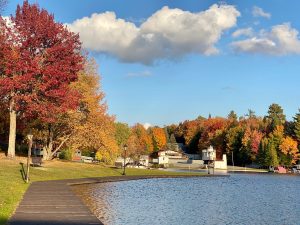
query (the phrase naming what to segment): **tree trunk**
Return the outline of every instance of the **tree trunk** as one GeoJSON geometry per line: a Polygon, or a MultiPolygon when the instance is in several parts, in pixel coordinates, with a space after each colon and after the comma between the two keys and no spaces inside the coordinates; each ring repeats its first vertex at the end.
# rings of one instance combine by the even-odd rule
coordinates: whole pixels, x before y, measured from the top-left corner
{"type": "Polygon", "coordinates": [[[10,122],[9,139],[9,143],[7,157],[12,158],[16,157],[15,156],[15,152],[16,134],[16,118],[17,116],[15,108],[15,104],[14,99],[11,99],[10,104],[10,110],[9,108],[10,114],[10,122]]]}
{"type": "Polygon", "coordinates": [[[43,159],[46,160],[50,160],[52,156],[52,153],[51,155],[53,148],[53,130],[51,125],[49,125],[49,133],[48,142],[46,147],[44,147],[43,155],[43,159]]]}

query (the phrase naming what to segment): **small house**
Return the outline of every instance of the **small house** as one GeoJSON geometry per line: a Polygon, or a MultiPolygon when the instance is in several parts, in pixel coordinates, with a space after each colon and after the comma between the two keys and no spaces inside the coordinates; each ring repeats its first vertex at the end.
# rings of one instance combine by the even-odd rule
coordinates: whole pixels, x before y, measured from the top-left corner
{"type": "Polygon", "coordinates": [[[202,159],[206,165],[207,164],[210,162],[213,162],[214,168],[217,169],[227,169],[227,158],[226,154],[224,154],[222,155],[222,159],[217,159],[216,154],[216,150],[211,146],[207,149],[202,150],[202,159]]]}
{"type": "Polygon", "coordinates": [[[76,150],[74,153],[72,160],[75,161],[81,161],[81,158],[82,154],[81,150],[76,150]]]}
{"type": "Polygon", "coordinates": [[[166,153],[166,151],[157,151],[159,152],[155,152],[151,154],[150,159],[151,159],[150,161],[154,164],[164,165],[169,163],[169,157],[166,153]]]}
{"type": "Polygon", "coordinates": [[[141,165],[147,167],[149,166],[149,156],[147,155],[141,155],[139,159],[139,165],[141,165]]]}

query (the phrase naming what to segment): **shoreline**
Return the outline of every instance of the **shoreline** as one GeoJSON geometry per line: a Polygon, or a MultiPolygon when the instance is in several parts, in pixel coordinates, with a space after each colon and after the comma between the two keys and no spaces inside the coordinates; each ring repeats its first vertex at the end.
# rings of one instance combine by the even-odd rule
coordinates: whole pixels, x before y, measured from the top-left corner
{"type": "Polygon", "coordinates": [[[23,197],[14,214],[9,220],[9,225],[24,225],[29,224],[33,225],[44,224],[54,224],[58,225],[71,224],[81,225],[90,224],[96,224],[101,225],[103,224],[77,194],[72,190],[71,186],[87,184],[114,182],[150,179],[190,178],[212,177],[229,177],[229,175],[212,175],[201,174],[197,175],[149,175],[117,176],[113,176],[89,178],[70,179],[60,180],[40,181],[32,182],[23,197]]]}

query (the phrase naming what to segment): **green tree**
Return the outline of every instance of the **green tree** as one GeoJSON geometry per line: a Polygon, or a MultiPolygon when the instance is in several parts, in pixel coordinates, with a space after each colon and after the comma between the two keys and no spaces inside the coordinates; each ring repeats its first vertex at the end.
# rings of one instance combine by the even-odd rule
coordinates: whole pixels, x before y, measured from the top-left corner
{"type": "Polygon", "coordinates": [[[278,166],[279,164],[278,156],[277,152],[276,147],[272,138],[263,138],[261,142],[257,158],[257,162],[261,165],[264,166],[278,166]]]}
{"type": "Polygon", "coordinates": [[[229,119],[230,127],[234,127],[238,125],[238,118],[236,113],[232,110],[231,110],[227,117],[228,121],[229,119]]]}
{"type": "Polygon", "coordinates": [[[173,134],[171,134],[170,139],[168,144],[168,148],[173,151],[178,151],[178,145],[176,141],[175,135],[173,134]]]}
{"type": "Polygon", "coordinates": [[[255,115],[255,111],[254,111],[250,109],[248,109],[248,112],[245,116],[249,118],[250,119],[251,118],[255,118],[256,116],[255,115]]]}
{"type": "Polygon", "coordinates": [[[267,117],[266,117],[269,123],[270,132],[271,131],[272,131],[277,127],[275,126],[284,125],[286,120],[286,116],[284,115],[282,107],[280,105],[273,103],[273,104],[269,106],[268,114],[267,117]]]}
{"type": "Polygon", "coordinates": [[[115,139],[120,149],[126,144],[129,138],[131,131],[130,132],[130,127],[125,123],[124,123],[119,122],[115,123],[115,139]]]}
{"type": "Polygon", "coordinates": [[[299,111],[295,116],[294,119],[294,129],[293,129],[296,139],[298,142],[299,144],[300,142],[300,108],[299,111]]]}

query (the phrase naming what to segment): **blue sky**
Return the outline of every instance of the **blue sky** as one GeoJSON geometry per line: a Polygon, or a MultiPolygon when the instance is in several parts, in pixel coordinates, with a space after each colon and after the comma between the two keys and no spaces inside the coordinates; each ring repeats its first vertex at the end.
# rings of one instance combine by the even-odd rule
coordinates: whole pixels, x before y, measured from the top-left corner
{"type": "MultiPolygon", "coordinates": [[[[76,1],[40,0],[35,2],[55,15],[56,20],[67,24],[74,31],[80,33],[84,45],[97,60],[102,78],[102,87],[105,92],[110,114],[116,115],[117,120],[131,124],[138,122],[156,125],[165,125],[195,118],[200,115],[206,116],[210,113],[214,116],[227,116],[230,110],[235,110],[239,116],[246,114],[248,109],[252,109],[260,116],[266,115],[269,104],[278,103],[283,107],[288,119],[292,119],[299,107],[300,92],[298,88],[300,81],[300,41],[297,33],[300,29],[300,22],[298,14],[299,2],[279,0],[267,1],[226,1],[226,6],[218,1],[174,0],[170,1],[146,0],[119,1],[103,0],[76,1]]],[[[13,13],[17,4],[23,2],[10,0],[5,15],[13,13]]]]}

